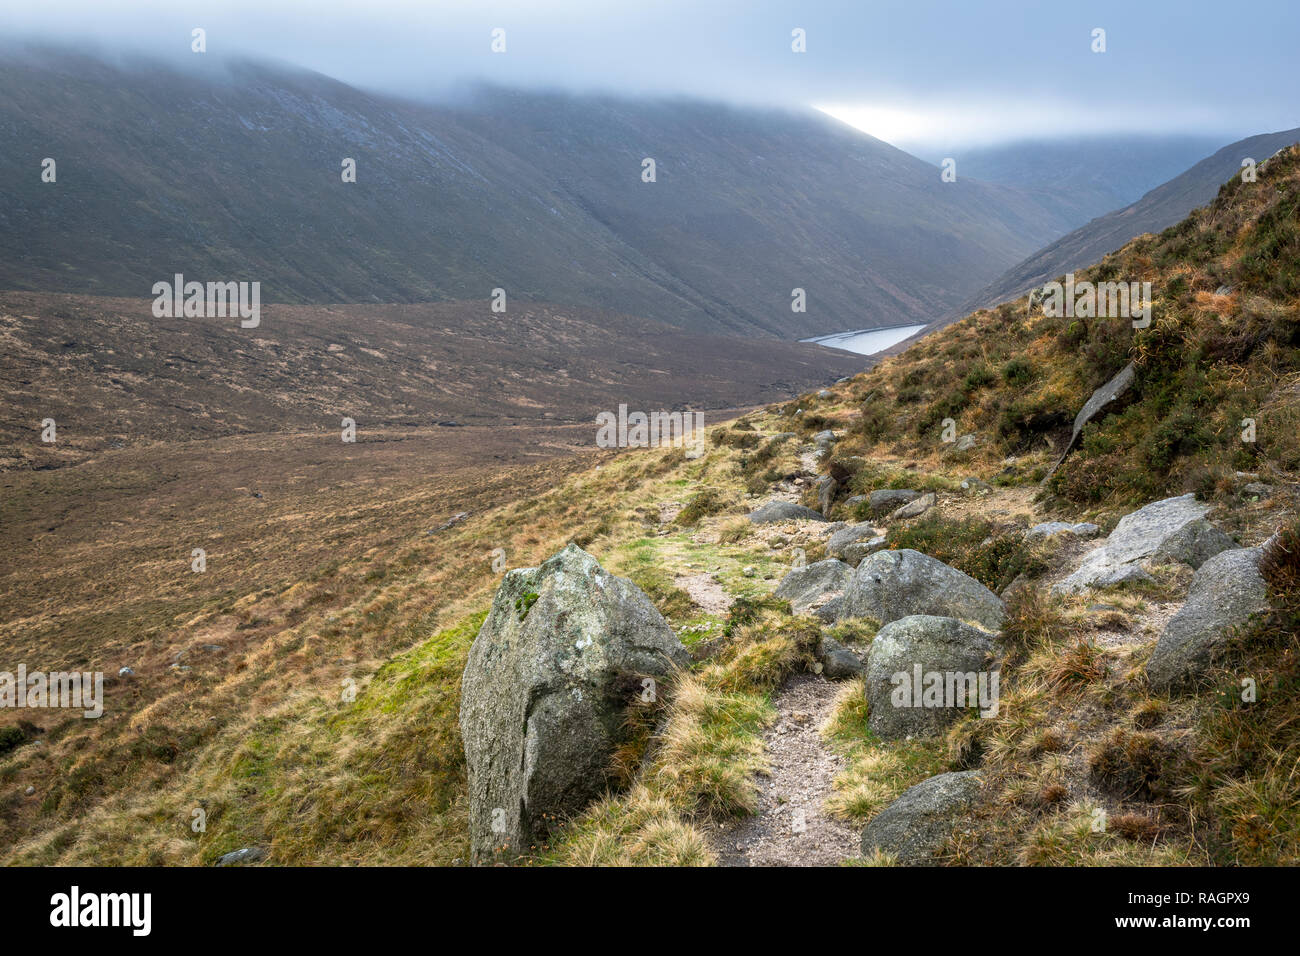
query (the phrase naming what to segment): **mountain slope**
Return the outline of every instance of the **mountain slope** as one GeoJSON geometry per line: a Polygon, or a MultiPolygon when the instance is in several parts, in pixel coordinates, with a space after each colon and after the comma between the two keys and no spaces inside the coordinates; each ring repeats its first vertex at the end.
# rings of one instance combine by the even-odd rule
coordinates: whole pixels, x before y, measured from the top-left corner
{"type": "Polygon", "coordinates": [[[1249,157],[1259,162],[1285,147],[1300,141],[1300,128],[1248,138],[1227,146],[1165,183],[1153,189],[1136,202],[1101,217],[1065,235],[1009,270],[953,311],[942,323],[1020,295],[1071,270],[1092,264],[1137,236],[1150,232],[1158,232],[1180,221],[1195,209],[1211,200],[1223,182],[1240,171],[1242,159],[1249,157]]]}
{"type": "MultiPolygon", "coordinates": [[[[974,314],[887,359],[856,381],[861,400],[840,450],[845,454],[972,458],[991,466],[1009,456],[1018,458],[1005,474],[1014,480],[1040,479],[1069,441],[1075,416],[1093,393],[1131,363],[1136,371],[1134,386],[1082,431],[1078,447],[1052,476],[1048,488],[1076,506],[1137,502],[1184,491],[1214,493],[1240,471],[1287,475],[1300,468],[1300,392],[1300,147],[1291,147],[1261,164],[1258,182],[1244,184],[1238,174],[1222,185],[1214,199],[1177,225],[1155,235],[1144,235],[1076,275],[1076,282],[1151,282],[1150,325],[1136,328],[1130,318],[1056,316],[1024,297],[974,314]],[[971,435],[977,449],[962,455],[942,438],[948,419],[959,435],[971,435]],[[1254,423],[1251,440],[1241,438],[1246,418],[1254,423]]],[[[825,417],[813,406],[808,428],[826,427],[825,417]]]]}
{"type": "MultiPolygon", "coordinates": [[[[958,173],[989,182],[1014,185],[1052,195],[1079,216],[1071,228],[1081,227],[1089,221],[1135,202],[1148,192],[1180,174],[1222,145],[1226,137],[1156,135],[1114,135],[1098,138],[1081,137],[1049,140],[1027,140],[970,149],[951,148],[942,155],[958,157],[958,173]]],[[[938,162],[940,154],[928,149],[923,158],[938,162]]]]}
{"type": "Polygon", "coordinates": [[[818,114],[759,113],[697,103],[625,101],[481,90],[458,104],[420,104],[367,94],[317,74],[203,55],[181,70],[160,64],[110,65],[76,54],[46,50],[4,55],[0,75],[0,288],[141,297],[177,271],[199,279],[262,281],[264,302],[484,301],[499,286],[519,300],[601,308],[703,331],[797,338],[838,330],[928,321],[1067,228],[1071,218],[1012,186],[940,182],[937,168],[818,114]],[[808,312],[791,312],[791,289],[807,289],[808,312]],[[40,181],[41,161],[57,160],[57,183],[40,181]],[[357,160],[357,182],[341,182],[342,159],[357,160]],[[657,183],[640,181],[645,157],[657,161],[657,183]]]}

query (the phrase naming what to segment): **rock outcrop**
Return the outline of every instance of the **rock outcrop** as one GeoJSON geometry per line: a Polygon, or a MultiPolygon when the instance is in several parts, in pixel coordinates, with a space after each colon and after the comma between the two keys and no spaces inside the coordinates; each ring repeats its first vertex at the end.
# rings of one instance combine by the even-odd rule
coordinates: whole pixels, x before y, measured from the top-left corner
{"type": "Polygon", "coordinates": [[[872,732],[884,740],[936,735],[971,708],[981,707],[995,711],[997,686],[988,667],[993,650],[992,636],[983,630],[948,617],[915,614],[885,625],[876,635],[867,654],[865,691],[869,706],[868,724],[872,732]]]}
{"type": "Polygon", "coordinates": [[[1203,520],[1211,506],[1196,501],[1193,494],[1153,502],[1124,517],[1102,546],[1087,554],[1077,570],[1053,587],[1059,593],[1074,593],[1090,587],[1110,586],[1126,581],[1151,579],[1139,564],[1144,560],[1162,558],[1204,562],[1216,548],[1221,551],[1224,544],[1231,548],[1231,540],[1210,532],[1213,527],[1203,520]]]}
{"type": "Polygon", "coordinates": [[[815,610],[842,594],[852,576],[853,569],[842,561],[832,558],[791,570],[782,580],[774,592],[775,597],[789,600],[794,614],[803,614],[815,610]]]}
{"type": "Polygon", "coordinates": [[[1084,427],[1092,420],[1108,405],[1115,401],[1131,387],[1136,378],[1136,365],[1130,363],[1118,373],[1094,392],[1074,419],[1071,437],[1061,455],[1049,469],[1042,480],[1043,485],[1047,482],[1076,445],[1084,427]]]}
{"type": "Polygon", "coordinates": [[[897,509],[889,515],[889,520],[903,520],[919,516],[935,505],[938,497],[932,492],[923,495],[897,509]]]}
{"type": "Polygon", "coordinates": [[[887,545],[887,536],[880,535],[866,540],[857,541],[845,547],[843,557],[846,563],[855,567],[866,557],[878,551],[885,549],[887,545]]]}
{"type": "Polygon", "coordinates": [[[878,551],[861,561],[845,591],[841,617],[869,617],[885,624],[910,615],[925,614],[972,621],[988,629],[997,630],[1001,626],[1005,611],[1003,601],[980,582],[932,557],[911,549],[878,551]]]}
{"type": "Polygon", "coordinates": [[[470,651],[462,682],[460,722],[468,769],[472,855],[476,863],[522,852],[544,837],[551,821],[578,811],[606,789],[609,757],[623,739],[625,709],[641,703],[645,677],[661,678],[688,663],[689,656],[652,602],[630,581],[607,573],[590,554],[571,544],[537,568],[509,570],[498,589],[490,611],[470,651]]]}
{"type": "Polygon", "coordinates": [[[882,515],[890,513],[900,507],[913,501],[921,496],[921,492],[909,489],[880,489],[871,492],[868,497],[868,506],[871,512],[876,515],[882,515]]]}
{"type": "Polygon", "coordinates": [[[961,825],[961,821],[978,797],[982,779],[977,771],[962,771],[941,774],[928,779],[906,791],[867,825],[861,838],[861,850],[864,855],[877,851],[889,852],[902,865],[934,865],[936,854],[961,825]]]}
{"type": "Polygon", "coordinates": [[[1152,556],[1152,561],[1181,562],[1197,570],[1212,557],[1222,552],[1234,549],[1238,546],[1229,536],[1205,519],[1198,519],[1187,523],[1177,531],[1165,539],[1156,549],[1152,556]]]}
{"type": "Polygon", "coordinates": [[[792,502],[781,500],[768,501],[749,515],[749,520],[756,524],[771,523],[794,520],[799,521],[812,521],[823,522],[827,520],[824,516],[814,510],[792,502]]]}
{"type": "Polygon", "coordinates": [[[1246,548],[1220,552],[1205,562],[1194,575],[1185,603],[1165,627],[1147,665],[1147,677],[1154,688],[1161,690],[1190,688],[1209,669],[1215,649],[1219,647],[1232,629],[1248,621],[1252,615],[1267,612],[1269,604],[1266,584],[1259,570],[1261,548],[1246,548]]]}
{"type": "Polygon", "coordinates": [[[862,523],[847,525],[834,532],[829,539],[827,545],[827,556],[844,559],[846,547],[857,542],[875,537],[876,533],[874,526],[866,521],[862,523]]]}

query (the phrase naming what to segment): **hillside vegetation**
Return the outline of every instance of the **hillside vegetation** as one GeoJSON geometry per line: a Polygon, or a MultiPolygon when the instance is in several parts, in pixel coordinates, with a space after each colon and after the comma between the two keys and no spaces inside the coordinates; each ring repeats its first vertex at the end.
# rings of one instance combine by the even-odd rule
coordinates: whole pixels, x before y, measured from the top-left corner
{"type": "Polygon", "coordinates": [[[1252,157],[1256,162],[1300,141],[1300,128],[1249,137],[1224,147],[1176,175],[1161,177],[1145,195],[1125,205],[1114,204],[1098,217],[1054,241],[1003,274],[948,315],[949,320],[960,318],[980,307],[992,306],[1014,297],[1073,268],[1088,266],[1145,231],[1155,233],[1175,224],[1212,199],[1224,181],[1238,174],[1243,160],[1252,157]]]}
{"type": "Polygon", "coordinates": [[[979,838],[955,837],[942,856],[953,864],[1294,864],[1300,861],[1300,767],[1297,482],[1300,469],[1300,150],[1273,157],[1254,185],[1230,181],[1212,204],[1163,234],[1139,238],[1079,277],[1153,282],[1153,323],[1136,331],[1128,321],[1051,319],[1024,299],[974,315],[856,378],[714,429],[703,457],[670,448],[625,453],[437,532],[348,551],[301,579],[213,599],[149,631],[150,663],[109,689],[108,718],[20,728],[0,762],[0,833],[9,863],[208,863],[239,847],[266,847],[271,864],[452,863],[468,860],[465,764],[457,723],[461,670],[499,580],[491,550],[503,547],[509,567],[535,566],[572,540],[648,593],[695,658],[653,705],[630,716],[628,742],[614,757],[618,789],[560,826],[545,845],[526,848],[530,864],[712,864],[726,856],[728,829],[764,807],[762,788],[785,678],[814,667],[823,633],[861,651],[877,632],[869,618],[825,625],[770,594],[800,556],[812,563],[826,554],[826,526],[813,521],[755,525],[745,516],[768,498],[815,503],[818,472],[838,476],[830,517],[881,520],[889,548],[915,548],[949,563],[1006,596],[1002,704],[995,718],[966,717],[939,738],[885,741],[871,735],[861,681],[845,681],[821,738],[840,766],[824,805],[826,815],[858,829],[909,787],[941,771],[980,768],[979,838]],[[1211,503],[1215,523],[1246,546],[1272,539],[1262,566],[1271,610],[1228,643],[1207,686],[1192,694],[1156,691],[1142,673],[1155,639],[1186,597],[1190,568],[1168,565],[1148,580],[1089,595],[1057,595],[1051,588],[1085,553],[1083,541],[1032,542],[1025,528],[1053,516],[1092,521],[1107,531],[1136,506],[1187,489],[1211,503]],[[1094,390],[1131,361],[1138,371],[1133,389],[1096,419],[1044,488],[1040,483],[1069,440],[1071,420],[1094,390]],[[879,519],[859,497],[888,487],[934,491],[936,504],[919,519],[879,519]],[[226,652],[185,657],[186,672],[165,666],[175,649],[208,643],[226,652]],[[1259,701],[1245,704],[1235,692],[1244,673],[1259,683],[1259,701]],[[975,442],[944,442],[944,419],[975,442]],[[1256,442],[1241,441],[1242,418],[1256,420],[1256,442]],[[206,829],[193,830],[194,809],[206,811],[206,829]],[[990,486],[975,497],[970,478],[990,486]]]}
{"type": "Polygon", "coordinates": [[[1159,235],[1143,236],[1076,275],[1076,281],[1152,282],[1153,298],[1150,328],[1134,329],[1128,319],[1049,317],[1026,297],[975,314],[940,334],[931,336],[855,380],[850,403],[801,400],[804,431],[842,425],[849,432],[836,454],[903,457],[980,464],[1002,483],[1039,481],[1070,438],[1072,420],[1092,393],[1132,361],[1137,371],[1135,385],[1082,433],[1080,445],[1053,476],[1048,487],[1062,502],[1077,506],[1137,503],[1185,490],[1221,495],[1234,471],[1293,472],[1300,466],[1300,276],[1299,150],[1290,147],[1269,161],[1254,184],[1243,184],[1238,176],[1224,185],[1213,202],[1159,235]],[[956,422],[956,434],[975,436],[975,448],[963,454],[942,440],[944,419],[956,422]],[[1255,421],[1255,441],[1242,441],[1243,418],[1255,421]]]}

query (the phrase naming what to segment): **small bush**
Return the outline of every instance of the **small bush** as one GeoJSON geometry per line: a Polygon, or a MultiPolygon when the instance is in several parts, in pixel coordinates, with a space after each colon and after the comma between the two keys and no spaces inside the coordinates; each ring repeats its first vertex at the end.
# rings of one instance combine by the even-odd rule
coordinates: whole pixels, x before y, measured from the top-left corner
{"type": "Polygon", "coordinates": [[[704,517],[719,513],[726,507],[727,501],[717,489],[707,488],[696,493],[686,504],[675,520],[677,524],[688,527],[695,525],[704,517]]]}
{"type": "Polygon", "coordinates": [[[1152,800],[1167,795],[1166,772],[1173,756],[1170,746],[1156,735],[1116,728],[1107,739],[1090,755],[1088,764],[1091,777],[1100,786],[1122,797],[1152,800]]]}

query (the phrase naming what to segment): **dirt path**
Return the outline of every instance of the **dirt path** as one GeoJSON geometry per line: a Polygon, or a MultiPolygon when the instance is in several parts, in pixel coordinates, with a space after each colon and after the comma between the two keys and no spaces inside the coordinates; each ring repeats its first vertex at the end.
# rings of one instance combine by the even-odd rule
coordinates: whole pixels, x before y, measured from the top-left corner
{"type": "Polygon", "coordinates": [[[702,572],[690,575],[678,575],[674,582],[675,586],[686,591],[694,603],[704,611],[722,617],[726,616],[734,600],[711,573],[702,572]]]}
{"type": "Polygon", "coordinates": [[[713,837],[721,866],[833,866],[858,853],[860,831],[824,815],[822,805],[831,788],[832,779],[842,766],[842,759],[827,748],[818,731],[830,715],[840,687],[817,675],[801,674],[790,679],[773,700],[779,715],[764,739],[771,766],[771,775],[761,780],[758,814],[721,828],[713,837]]]}

